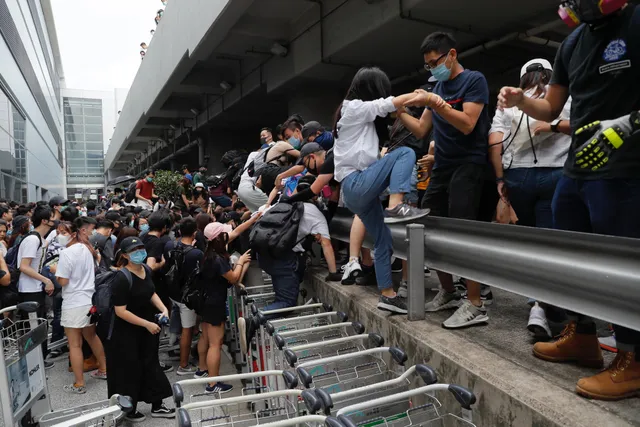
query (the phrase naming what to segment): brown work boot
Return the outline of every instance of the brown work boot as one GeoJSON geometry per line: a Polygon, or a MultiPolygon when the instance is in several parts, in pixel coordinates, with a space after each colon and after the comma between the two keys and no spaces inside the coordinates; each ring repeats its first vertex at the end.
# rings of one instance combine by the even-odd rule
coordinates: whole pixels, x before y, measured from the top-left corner
{"type": "Polygon", "coordinates": [[[578,365],[595,368],[601,368],[603,365],[603,357],[596,334],[582,334],[576,332],[577,323],[573,321],[566,325],[562,333],[558,336],[556,341],[550,342],[539,342],[534,345],[533,350],[534,355],[541,359],[552,362],[576,362],[578,365]]]}
{"type": "Polygon", "coordinates": [[[579,394],[589,398],[605,400],[617,400],[640,395],[640,362],[635,360],[635,353],[629,352],[619,351],[615,358],[607,369],[596,375],[586,378],[580,379],[577,384],[576,391],[579,394]]]}

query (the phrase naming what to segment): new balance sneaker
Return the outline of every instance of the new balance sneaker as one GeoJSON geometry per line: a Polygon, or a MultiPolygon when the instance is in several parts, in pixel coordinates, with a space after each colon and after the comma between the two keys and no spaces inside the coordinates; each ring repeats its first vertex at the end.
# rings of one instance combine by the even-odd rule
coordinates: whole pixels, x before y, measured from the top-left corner
{"type": "Polygon", "coordinates": [[[534,335],[535,339],[540,341],[545,340],[549,340],[552,336],[551,330],[548,323],[544,309],[543,309],[536,301],[530,311],[529,321],[528,322],[527,329],[534,335]]]}
{"type": "Polygon", "coordinates": [[[355,283],[360,286],[376,285],[375,266],[373,265],[371,266],[362,266],[362,274],[356,278],[355,283]]]}
{"type": "Polygon", "coordinates": [[[129,422],[134,423],[138,423],[143,422],[146,420],[146,416],[140,412],[136,410],[135,412],[127,414],[125,417],[129,422]]]}
{"type": "MultiPolygon", "coordinates": [[[[486,305],[491,305],[493,302],[493,296],[490,287],[485,285],[481,285],[481,298],[482,302],[486,305]]],[[[462,298],[466,300],[468,299],[468,293],[466,289],[466,287],[463,293],[462,291],[462,298]]]]}
{"type": "Polygon", "coordinates": [[[208,370],[201,370],[198,368],[193,375],[194,379],[198,379],[208,377],[208,370]]]}
{"type": "Polygon", "coordinates": [[[208,393],[213,393],[224,394],[230,392],[233,388],[232,384],[227,384],[222,382],[217,382],[214,386],[208,385],[205,388],[205,392],[208,393]]]}
{"type": "Polygon", "coordinates": [[[406,300],[398,295],[392,298],[381,295],[377,304],[377,308],[384,311],[401,314],[407,314],[407,309],[406,300]]]}
{"type": "Polygon", "coordinates": [[[84,386],[79,386],[75,384],[71,384],[69,385],[64,385],[63,388],[64,391],[71,394],[85,394],[86,392],[86,387],[84,386]]]}
{"type": "Polygon", "coordinates": [[[430,210],[428,209],[419,209],[408,205],[404,203],[402,203],[391,209],[385,209],[384,214],[385,217],[384,220],[385,223],[396,223],[405,222],[421,218],[429,214],[430,210]]]}
{"type": "Polygon", "coordinates": [[[179,366],[176,371],[176,374],[180,376],[192,375],[197,371],[196,367],[190,364],[189,364],[185,367],[179,366]]]}
{"type": "Polygon", "coordinates": [[[159,362],[159,364],[164,373],[168,373],[173,371],[174,367],[163,362],[159,362]]]}
{"type": "Polygon", "coordinates": [[[343,273],[342,277],[341,284],[346,285],[352,285],[356,282],[357,278],[362,275],[363,271],[358,260],[355,258],[350,260],[347,264],[342,267],[341,269],[343,273]]]}
{"type": "Polygon", "coordinates": [[[460,293],[456,291],[450,293],[445,291],[444,289],[440,289],[432,301],[425,303],[425,312],[433,312],[460,307],[462,300],[460,293]]]}
{"type": "Polygon", "coordinates": [[[448,319],[443,322],[442,327],[450,329],[467,327],[476,324],[488,322],[489,318],[484,304],[480,307],[477,307],[468,301],[464,301],[460,307],[448,319]]]}
{"type": "Polygon", "coordinates": [[[175,409],[173,408],[169,409],[163,402],[159,407],[156,408],[151,410],[151,417],[156,418],[174,418],[175,416],[175,409]]]}
{"type": "Polygon", "coordinates": [[[407,298],[408,294],[408,285],[406,281],[401,281],[397,292],[397,295],[403,298],[407,298]]]}

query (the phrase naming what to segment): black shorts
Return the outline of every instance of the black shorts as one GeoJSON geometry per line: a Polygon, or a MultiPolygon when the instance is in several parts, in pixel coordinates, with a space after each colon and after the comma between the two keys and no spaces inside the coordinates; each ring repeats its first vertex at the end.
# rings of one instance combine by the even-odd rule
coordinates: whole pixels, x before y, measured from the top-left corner
{"type": "Polygon", "coordinates": [[[485,179],[486,166],[471,163],[445,168],[440,168],[433,170],[428,187],[422,201],[422,208],[427,208],[431,210],[430,215],[444,217],[474,220],[478,219],[479,208],[485,179]]]}
{"type": "Polygon", "coordinates": [[[201,316],[201,321],[210,324],[214,326],[218,326],[222,324],[226,321],[227,317],[226,299],[215,298],[217,299],[208,299],[204,305],[202,312],[197,314],[201,316]]]}

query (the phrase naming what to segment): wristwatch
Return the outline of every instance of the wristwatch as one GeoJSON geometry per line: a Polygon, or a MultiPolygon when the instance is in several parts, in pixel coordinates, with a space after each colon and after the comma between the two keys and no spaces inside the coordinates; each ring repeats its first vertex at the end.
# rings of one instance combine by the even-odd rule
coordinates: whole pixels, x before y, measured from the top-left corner
{"type": "Polygon", "coordinates": [[[558,128],[559,125],[562,120],[560,120],[555,124],[551,124],[550,127],[552,133],[558,133],[560,132],[558,128]]]}

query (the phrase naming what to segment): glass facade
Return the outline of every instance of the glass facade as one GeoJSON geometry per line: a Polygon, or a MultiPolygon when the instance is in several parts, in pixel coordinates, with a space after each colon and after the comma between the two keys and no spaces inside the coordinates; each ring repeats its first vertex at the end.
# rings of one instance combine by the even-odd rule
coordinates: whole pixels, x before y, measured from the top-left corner
{"type": "Polygon", "coordinates": [[[13,200],[17,202],[26,202],[27,194],[27,184],[26,147],[25,149],[26,137],[26,119],[2,90],[0,90],[0,197],[9,200],[13,200]]]}
{"type": "Polygon", "coordinates": [[[68,187],[81,187],[85,184],[104,184],[104,160],[102,112],[102,99],[64,97],[63,103],[66,149],[66,167],[68,187]]]}

